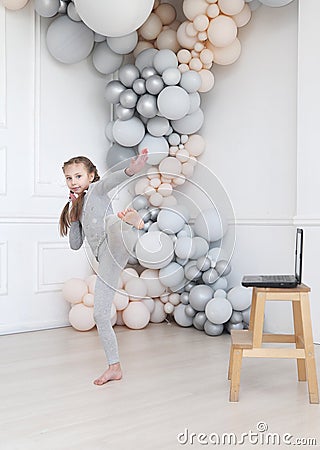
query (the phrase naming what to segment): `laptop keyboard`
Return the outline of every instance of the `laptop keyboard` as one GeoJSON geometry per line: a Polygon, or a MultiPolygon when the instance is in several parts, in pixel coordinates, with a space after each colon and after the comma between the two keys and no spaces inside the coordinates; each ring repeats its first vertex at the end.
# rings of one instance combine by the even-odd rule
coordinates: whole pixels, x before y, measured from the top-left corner
{"type": "Polygon", "coordinates": [[[293,277],[290,275],[273,275],[267,276],[269,275],[264,275],[263,278],[264,281],[269,282],[267,281],[280,282],[286,282],[291,281],[293,277]]]}

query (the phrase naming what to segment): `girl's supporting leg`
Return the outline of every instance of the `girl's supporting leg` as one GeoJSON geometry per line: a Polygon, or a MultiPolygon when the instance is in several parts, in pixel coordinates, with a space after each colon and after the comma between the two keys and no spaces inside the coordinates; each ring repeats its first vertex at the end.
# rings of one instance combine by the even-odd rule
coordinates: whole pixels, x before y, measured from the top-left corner
{"type": "Polygon", "coordinates": [[[111,322],[111,312],[112,302],[117,288],[120,275],[127,263],[129,256],[132,251],[137,239],[136,231],[130,226],[120,220],[115,215],[107,216],[106,223],[107,238],[100,246],[98,257],[99,263],[98,275],[95,288],[94,315],[100,337],[109,365],[109,369],[93,382],[100,385],[108,381],[121,378],[121,369],[119,363],[119,358],[117,340],[111,322]]]}

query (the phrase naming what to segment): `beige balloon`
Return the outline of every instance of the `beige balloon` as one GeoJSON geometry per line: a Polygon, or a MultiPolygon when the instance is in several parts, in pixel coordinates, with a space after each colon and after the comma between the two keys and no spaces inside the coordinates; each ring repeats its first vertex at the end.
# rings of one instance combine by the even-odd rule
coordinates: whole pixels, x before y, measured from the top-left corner
{"type": "Polygon", "coordinates": [[[6,8],[12,10],[18,10],[23,8],[27,4],[29,0],[1,0],[2,5],[6,8]]]}
{"type": "Polygon", "coordinates": [[[225,14],[230,15],[234,15],[240,13],[240,12],[243,8],[245,4],[244,0],[218,0],[218,4],[221,11],[225,14]]]}
{"type": "Polygon", "coordinates": [[[251,10],[248,4],[245,4],[244,8],[242,10],[239,14],[235,15],[232,16],[232,17],[236,24],[238,28],[245,26],[250,20],[252,15],[251,10]]]}
{"type": "Polygon", "coordinates": [[[146,40],[151,40],[156,39],[162,30],[162,23],[160,19],[155,13],[151,13],[147,20],[146,21],[139,29],[139,34],[146,40]]]}
{"type": "Polygon", "coordinates": [[[239,57],[241,53],[241,44],[238,38],[236,38],[229,46],[225,47],[211,47],[213,52],[214,62],[215,63],[221,65],[228,65],[234,63],[239,57]]]}
{"type": "Polygon", "coordinates": [[[189,20],[193,21],[195,17],[199,15],[200,14],[205,14],[208,6],[208,4],[206,0],[184,0],[183,5],[183,10],[184,14],[189,20]]]}
{"type": "Polygon", "coordinates": [[[229,45],[234,41],[237,36],[237,28],[236,24],[232,18],[226,16],[220,15],[216,18],[211,20],[207,31],[210,42],[216,47],[225,47],[229,45]]]}
{"type": "Polygon", "coordinates": [[[176,12],[175,8],[171,5],[167,3],[163,3],[158,6],[154,12],[158,15],[163,25],[168,25],[175,21],[176,17],[176,12]]]}

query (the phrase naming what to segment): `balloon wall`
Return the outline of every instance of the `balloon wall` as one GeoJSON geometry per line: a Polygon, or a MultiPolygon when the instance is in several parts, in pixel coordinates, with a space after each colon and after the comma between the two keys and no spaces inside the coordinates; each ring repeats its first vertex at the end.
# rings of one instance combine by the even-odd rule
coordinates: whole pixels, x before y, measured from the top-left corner
{"type": "MultiPolygon", "coordinates": [[[[106,85],[104,94],[106,102],[113,105],[113,119],[106,124],[105,135],[111,145],[105,158],[109,169],[114,170],[125,166],[128,159],[147,147],[149,151],[148,171],[135,182],[131,205],[139,211],[145,224],[129,262],[130,266],[123,271],[114,300],[112,322],[134,329],[144,328],[149,322],[163,322],[169,314],[182,327],[193,327],[215,337],[226,330],[245,328],[249,321],[251,291],[238,286],[229,286],[228,276],[231,270],[230,255],[225,253],[222,244],[228,231],[226,218],[214,206],[206,210],[199,205],[199,214],[190,219],[188,209],[178,200],[175,190],[193,177],[200,156],[205,151],[205,142],[200,133],[205,117],[200,98],[214,87],[214,65],[230,65],[237,61],[241,53],[239,29],[248,24],[254,11],[260,6],[283,7],[293,0],[184,0],[180,2],[182,11],[177,11],[172,4],[155,0],[96,0],[92,2],[85,0],[33,0],[36,13],[50,21],[47,31],[46,40],[48,50],[55,59],[63,64],[73,64],[90,57],[94,69],[104,76],[116,75],[106,85]]],[[[65,282],[62,295],[71,305],[69,319],[73,328],[84,331],[94,327],[93,311],[95,274],[86,280],[74,279],[65,282]]],[[[0,0],[6,8],[13,10],[22,9],[28,0],[0,0]]]]}

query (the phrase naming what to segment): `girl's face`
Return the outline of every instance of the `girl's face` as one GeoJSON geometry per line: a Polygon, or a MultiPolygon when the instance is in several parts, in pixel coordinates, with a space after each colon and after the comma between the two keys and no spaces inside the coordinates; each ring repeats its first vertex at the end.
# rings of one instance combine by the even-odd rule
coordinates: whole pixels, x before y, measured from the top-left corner
{"type": "Polygon", "coordinates": [[[94,173],[88,173],[83,163],[77,163],[79,164],[73,163],[75,164],[70,164],[65,167],[64,172],[65,177],[68,188],[74,193],[79,195],[87,189],[88,189],[89,185],[94,179],[94,173]]]}

